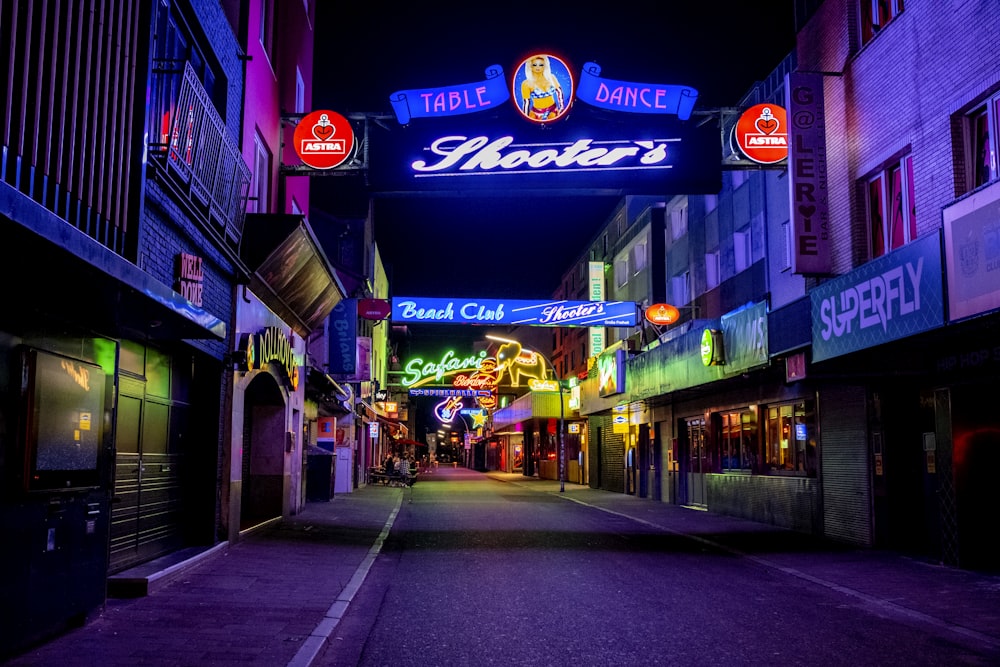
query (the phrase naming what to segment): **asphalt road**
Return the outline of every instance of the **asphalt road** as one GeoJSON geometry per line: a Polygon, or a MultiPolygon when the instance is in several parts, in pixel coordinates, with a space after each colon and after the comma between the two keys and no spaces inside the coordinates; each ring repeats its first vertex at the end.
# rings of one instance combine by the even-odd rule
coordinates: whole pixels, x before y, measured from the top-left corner
{"type": "Polygon", "coordinates": [[[835,587],[795,576],[755,558],[578,501],[518,484],[477,476],[463,478],[426,475],[403,503],[381,550],[347,612],[312,665],[824,665],[1000,665],[995,647],[984,647],[879,601],[848,595],[835,587]]]}

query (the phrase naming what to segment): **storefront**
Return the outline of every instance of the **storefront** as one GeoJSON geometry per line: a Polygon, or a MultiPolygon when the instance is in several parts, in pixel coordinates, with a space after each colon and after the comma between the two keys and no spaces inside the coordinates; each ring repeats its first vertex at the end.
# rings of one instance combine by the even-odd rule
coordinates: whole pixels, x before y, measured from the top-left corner
{"type": "Polygon", "coordinates": [[[222,527],[230,542],[238,540],[241,533],[302,510],[307,496],[305,489],[308,461],[306,386],[311,365],[307,359],[307,341],[312,332],[322,327],[331,311],[344,297],[344,288],[326,260],[305,218],[301,215],[251,214],[246,219],[241,256],[251,273],[248,285],[236,288],[233,362],[234,374],[228,400],[228,422],[223,442],[222,527]]]}
{"type": "MultiPolygon", "coordinates": [[[[214,540],[216,456],[220,427],[219,395],[227,315],[195,304],[69,225],[62,219],[0,182],[0,209],[16,213],[16,218],[1,217],[6,243],[17,250],[18,260],[0,264],[0,280],[5,285],[0,312],[0,527],[6,537],[0,556],[0,587],[5,591],[0,627],[0,646],[17,647],[82,619],[105,602],[109,574],[130,564],[188,544],[211,544],[214,540]],[[30,262],[33,267],[30,281],[23,272],[30,262]]],[[[216,292],[230,293],[228,282],[211,272],[206,304],[216,292]]],[[[167,252],[168,259],[182,254],[180,247],[167,252]]]]}

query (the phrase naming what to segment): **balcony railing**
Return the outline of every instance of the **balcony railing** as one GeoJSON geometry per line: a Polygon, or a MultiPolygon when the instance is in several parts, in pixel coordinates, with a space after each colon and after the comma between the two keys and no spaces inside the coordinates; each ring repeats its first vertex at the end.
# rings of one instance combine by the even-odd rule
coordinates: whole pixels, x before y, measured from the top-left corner
{"type": "Polygon", "coordinates": [[[252,173],[243,159],[238,146],[227,134],[226,127],[190,64],[186,62],[178,97],[167,126],[166,143],[150,145],[151,154],[170,174],[178,192],[185,197],[193,210],[204,214],[204,221],[235,246],[242,237],[246,205],[252,173]]]}

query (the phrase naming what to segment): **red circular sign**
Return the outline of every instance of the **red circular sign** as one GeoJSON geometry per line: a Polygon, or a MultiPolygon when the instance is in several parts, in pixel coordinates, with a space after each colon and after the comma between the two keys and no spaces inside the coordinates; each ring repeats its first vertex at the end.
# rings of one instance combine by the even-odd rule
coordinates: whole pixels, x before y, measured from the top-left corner
{"type": "Polygon", "coordinates": [[[788,153],[788,139],[785,109],[775,104],[759,104],[749,108],[741,115],[734,129],[735,139],[741,151],[752,161],[764,164],[772,164],[785,159],[788,153]]]}
{"type": "Polygon", "coordinates": [[[354,154],[355,139],[352,127],[347,119],[333,111],[321,110],[306,115],[295,128],[293,142],[296,152],[304,164],[317,169],[329,169],[339,166],[354,154]]]}
{"type": "Polygon", "coordinates": [[[667,325],[676,322],[680,316],[679,310],[673,305],[661,303],[662,304],[655,304],[647,308],[645,312],[645,317],[649,322],[659,325],[667,325]]]}

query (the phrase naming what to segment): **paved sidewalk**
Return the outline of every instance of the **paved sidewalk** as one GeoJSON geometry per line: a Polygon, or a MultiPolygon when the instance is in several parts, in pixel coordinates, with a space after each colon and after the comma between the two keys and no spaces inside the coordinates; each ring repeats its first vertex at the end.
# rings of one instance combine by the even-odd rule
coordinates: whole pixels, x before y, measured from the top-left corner
{"type": "MultiPolygon", "coordinates": [[[[307,667],[322,650],[364,579],[410,490],[371,485],[324,503],[309,503],[303,513],[221,549],[140,599],[109,599],[103,612],[85,624],[8,662],[12,667],[31,665],[130,667],[137,665],[253,665],[307,667]]],[[[489,478],[547,493],[701,542],[705,549],[723,549],[781,572],[832,589],[869,607],[877,614],[924,626],[938,633],[954,634],[1000,654],[1000,577],[939,566],[888,552],[849,548],[757,523],[565,483],[563,492],[557,482],[501,473],[480,473],[442,468],[433,472],[437,478],[489,478]]]]}

